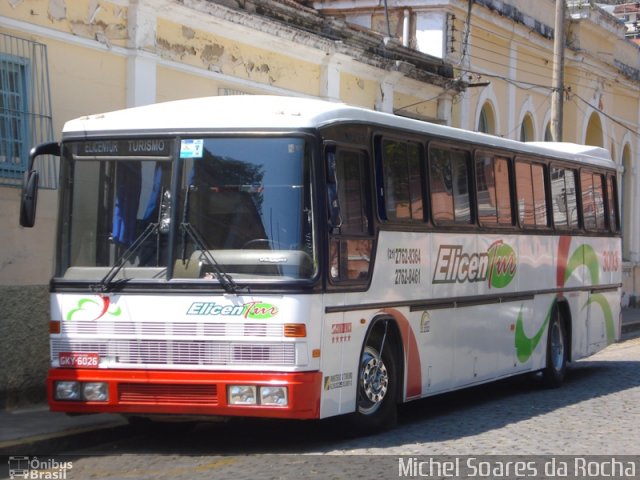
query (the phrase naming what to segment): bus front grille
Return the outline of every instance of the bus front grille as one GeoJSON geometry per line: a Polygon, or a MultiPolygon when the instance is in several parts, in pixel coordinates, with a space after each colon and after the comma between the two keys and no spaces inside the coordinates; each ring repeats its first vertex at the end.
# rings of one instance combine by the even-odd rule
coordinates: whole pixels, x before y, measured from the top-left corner
{"type": "Polygon", "coordinates": [[[130,339],[90,340],[51,338],[51,359],[53,368],[59,366],[59,356],[61,352],[94,353],[100,354],[100,367],[120,367],[124,368],[128,366],[179,367],[191,368],[217,366],[244,366],[259,365],[282,366],[296,366],[296,344],[291,342],[271,343],[253,343],[231,342],[130,339]]]}
{"type": "Polygon", "coordinates": [[[137,405],[135,404],[156,405],[218,405],[218,400],[217,385],[154,384],[134,383],[122,383],[118,385],[118,397],[119,403],[137,405]]]}

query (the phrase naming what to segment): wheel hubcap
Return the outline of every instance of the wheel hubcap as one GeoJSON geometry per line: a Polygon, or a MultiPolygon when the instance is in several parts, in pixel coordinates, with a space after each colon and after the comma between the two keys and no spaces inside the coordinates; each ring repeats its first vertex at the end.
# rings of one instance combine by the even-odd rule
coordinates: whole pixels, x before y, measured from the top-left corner
{"type": "Polygon", "coordinates": [[[361,364],[360,377],[360,390],[361,392],[359,406],[359,410],[363,413],[373,413],[380,405],[386,396],[388,389],[389,381],[387,368],[379,356],[377,352],[368,346],[363,353],[361,364]]]}
{"type": "Polygon", "coordinates": [[[560,325],[558,322],[555,322],[552,327],[551,334],[551,358],[553,366],[555,370],[559,371],[563,368],[564,362],[564,341],[560,325]]]}

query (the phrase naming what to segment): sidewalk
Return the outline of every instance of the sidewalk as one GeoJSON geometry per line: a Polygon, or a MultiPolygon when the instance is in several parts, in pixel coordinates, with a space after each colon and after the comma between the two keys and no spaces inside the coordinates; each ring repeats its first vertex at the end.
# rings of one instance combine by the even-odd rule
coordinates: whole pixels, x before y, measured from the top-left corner
{"type": "MultiPolygon", "coordinates": [[[[0,410],[0,455],[54,454],[80,448],[84,442],[97,435],[104,441],[115,438],[130,428],[127,421],[121,415],[107,414],[102,414],[79,416],[69,416],[63,413],[50,412],[46,405],[10,411],[0,410]]],[[[640,335],[640,308],[630,309],[623,309],[622,334],[622,340],[632,338],[640,335]]]]}
{"type": "Polygon", "coordinates": [[[126,419],[120,415],[112,414],[104,414],[73,416],[58,412],[50,412],[47,405],[39,405],[33,407],[9,411],[0,409],[0,455],[52,454],[79,447],[85,439],[98,434],[105,440],[115,436],[120,431],[129,427],[126,419]]]}

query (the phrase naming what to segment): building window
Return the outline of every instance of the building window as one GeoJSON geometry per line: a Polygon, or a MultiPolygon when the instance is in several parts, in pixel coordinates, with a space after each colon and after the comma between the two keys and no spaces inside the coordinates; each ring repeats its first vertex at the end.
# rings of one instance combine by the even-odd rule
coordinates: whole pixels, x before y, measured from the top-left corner
{"type": "Polygon", "coordinates": [[[25,60],[3,54],[0,58],[0,176],[7,178],[20,178],[27,167],[28,145],[28,128],[26,114],[28,104],[27,99],[27,65],[25,60]]]}
{"type": "MultiPolygon", "coordinates": [[[[21,186],[24,171],[28,168],[28,152],[33,146],[53,140],[53,131],[46,45],[0,33],[0,185],[21,186]]],[[[44,188],[57,188],[58,168],[58,159],[50,155],[39,158],[34,168],[40,172],[40,186],[44,188]]]]}

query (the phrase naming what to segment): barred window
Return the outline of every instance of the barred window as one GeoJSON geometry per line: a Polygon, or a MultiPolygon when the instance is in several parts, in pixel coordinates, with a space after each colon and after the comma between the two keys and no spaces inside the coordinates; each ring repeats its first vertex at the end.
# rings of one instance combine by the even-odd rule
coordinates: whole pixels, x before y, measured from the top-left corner
{"type": "MultiPolygon", "coordinates": [[[[53,141],[53,132],[46,46],[35,42],[0,33],[0,184],[21,186],[24,171],[28,168],[28,154],[33,145],[53,141]]],[[[40,172],[40,186],[44,188],[57,188],[58,160],[51,156],[39,157],[35,167],[40,172]]]]}

